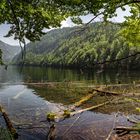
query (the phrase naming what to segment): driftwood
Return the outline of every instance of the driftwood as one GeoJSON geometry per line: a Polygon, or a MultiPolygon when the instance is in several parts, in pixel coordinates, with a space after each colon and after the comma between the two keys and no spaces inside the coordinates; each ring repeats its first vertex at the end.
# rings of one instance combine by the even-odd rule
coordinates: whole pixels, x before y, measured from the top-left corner
{"type": "Polygon", "coordinates": [[[56,121],[57,122],[66,118],[70,118],[69,117],[83,112],[91,110],[96,109],[109,103],[111,102],[108,101],[97,105],[92,106],[88,108],[83,109],[75,111],[72,111],[72,112],[69,110],[64,110],[64,113],[62,114],[57,114],[59,115],[55,114],[54,117],[48,117],[49,115],[48,113],[47,119],[50,121],[56,121]]]}
{"type": "Polygon", "coordinates": [[[79,101],[75,103],[74,104],[75,107],[78,107],[88,100],[92,98],[97,92],[94,92],[84,97],[79,101]]]}
{"type": "Polygon", "coordinates": [[[47,140],[54,140],[55,138],[55,125],[53,123],[50,127],[49,131],[47,135],[47,140]]]}
{"type": "Polygon", "coordinates": [[[134,131],[140,131],[140,128],[134,127],[129,127],[119,126],[115,128],[114,129],[114,130],[123,131],[129,131],[127,132],[134,131]]]}
{"type": "Polygon", "coordinates": [[[121,93],[113,92],[105,91],[98,89],[94,89],[96,88],[92,89],[92,91],[95,91],[101,94],[110,95],[108,96],[113,95],[115,96],[116,95],[123,95],[121,93]]]}
{"type": "Polygon", "coordinates": [[[7,114],[1,106],[0,107],[0,111],[2,114],[4,118],[8,129],[14,138],[17,139],[18,137],[18,133],[17,133],[15,128],[13,126],[7,114]]]}
{"type": "Polygon", "coordinates": [[[70,113],[71,116],[77,114],[82,113],[82,112],[91,110],[96,109],[109,103],[111,102],[108,101],[104,103],[103,103],[93,106],[92,106],[88,108],[83,109],[76,111],[70,113]]]}
{"type": "MultiPolygon", "coordinates": [[[[63,114],[55,116],[56,117],[52,120],[49,121],[58,121],[59,119],[59,121],[74,115],[81,113],[85,111],[87,111],[91,110],[96,109],[109,103],[109,101],[101,104],[100,104],[87,108],[72,112],[66,111],[65,114],[63,114]]],[[[51,126],[49,131],[47,137],[48,140],[54,140],[55,138],[55,126],[53,123],[52,126],[51,126]]],[[[63,135],[65,135],[65,132],[66,134],[73,125],[80,117],[79,115],[76,120],[74,122],[70,127],[70,128],[65,131],[63,135]]]]}
{"type": "Polygon", "coordinates": [[[128,117],[127,116],[127,121],[131,122],[129,123],[137,124],[139,122],[135,120],[128,117]]]}
{"type": "Polygon", "coordinates": [[[72,110],[77,107],[78,107],[90,99],[95,95],[96,95],[98,91],[103,91],[101,90],[102,88],[103,87],[99,87],[101,88],[93,89],[90,91],[88,91],[89,94],[88,95],[83,97],[78,101],[73,104],[70,109],[72,110]]]}
{"type": "Polygon", "coordinates": [[[66,118],[74,115],[77,114],[81,113],[85,111],[92,110],[105,105],[106,104],[110,103],[110,101],[107,101],[107,102],[92,106],[88,108],[83,109],[76,111],[72,111],[77,107],[78,107],[84,103],[88,100],[92,98],[96,93],[97,95],[97,92],[105,94],[114,95],[120,95],[119,93],[113,92],[104,91],[102,90],[103,88],[101,87],[97,89],[92,89],[92,90],[87,92],[91,94],[89,94],[86,96],[83,97],[83,99],[82,97],[80,101],[76,102],[72,105],[66,110],[64,110],[63,114],[62,112],[59,114],[49,113],[47,116],[48,121],[57,121],[62,120],[66,118]]]}
{"type": "Polygon", "coordinates": [[[71,104],[70,110],[74,110],[77,106],[78,107],[90,99],[95,95],[98,93],[95,91],[90,91],[87,93],[91,93],[89,94],[88,95],[83,97],[78,101],[76,102],[72,105],[71,104]]]}

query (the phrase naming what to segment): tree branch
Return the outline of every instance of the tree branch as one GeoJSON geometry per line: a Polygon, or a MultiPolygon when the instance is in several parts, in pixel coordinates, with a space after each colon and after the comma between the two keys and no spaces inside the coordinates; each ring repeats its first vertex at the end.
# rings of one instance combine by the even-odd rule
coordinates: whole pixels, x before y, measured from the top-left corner
{"type": "Polygon", "coordinates": [[[7,0],[9,6],[12,12],[15,22],[15,24],[16,24],[18,29],[20,30],[19,22],[15,13],[11,0],[7,0]]]}
{"type": "Polygon", "coordinates": [[[116,130],[121,130],[130,132],[131,131],[140,131],[140,128],[134,127],[129,127],[119,126],[113,129],[116,130]]]}
{"type": "MultiPolygon", "coordinates": [[[[20,23],[17,17],[12,3],[11,0],[7,0],[7,2],[11,10],[13,15],[14,21],[15,21],[15,25],[17,25],[17,27],[19,31],[19,37],[21,35],[20,23]]],[[[19,39],[19,44],[21,48],[21,51],[23,51],[24,50],[24,53],[22,54],[23,57],[25,57],[25,55],[24,55],[26,51],[26,43],[24,37],[21,38],[21,40],[19,39]],[[23,47],[22,49],[21,42],[25,45],[23,47]],[[22,41],[21,40],[22,40],[22,41]]]]}
{"type": "MultiPolygon", "coordinates": [[[[116,9],[120,7],[125,6],[127,5],[136,3],[136,4],[140,2],[140,0],[132,0],[132,1],[122,4],[119,3],[121,2],[117,3],[121,5],[118,5],[114,8],[116,9]]],[[[93,21],[99,16],[105,13],[107,11],[102,11],[104,12],[99,13],[93,17],[90,21],[85,24],[86,25],[90,24],[92,21],[93,21]]],[[[108,4],[105,9],[106,9],[110,6],[108,4]]]]}

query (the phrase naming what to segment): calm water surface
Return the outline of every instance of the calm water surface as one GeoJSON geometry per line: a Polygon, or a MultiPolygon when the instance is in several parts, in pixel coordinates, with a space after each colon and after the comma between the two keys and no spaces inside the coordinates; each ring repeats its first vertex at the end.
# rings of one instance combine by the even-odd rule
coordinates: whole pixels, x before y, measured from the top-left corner
{"type": "MultiPolygon", "coordinates": [[[[20,135],[19,139],[36,140],[41,140],[46,139],[47,132],[50,124],[46,120],[46,116],[45,118],[47,112],[58,112],[64,110],[65,106],[72,103],[72,99],[73,97],[77,98],[78,95],[74,94],[70,96],[64,89],[61,93],[57,90],[53,90],[53,86],[51,89],[42,88],[39,90],[34,87],[23,84],[29,82],[35,83],[42,82],[48,83],[46,82],[76,82],[95,85],[98,84],[114,84],[119,82],[124,83],[133,83],[133,81],[140,83],[140,71],[127,72],[129,71],[118,71],[120,72],[111,71],[100,73],[96,71],[92,70],[88,71],[75,70],[65,69],[47,68],[37,67],[24,67],[21,71],[20,67],[13,66],[9,66],[7,70],[4,69],[4,67],[0,67],[0,103],[4,108],[8,114],[14,125],[16,127],[21,124],[27,126],[36,126],[40,125],[44,128],[36,129],[19,129],[18,131],[20,135]]],[[[57,135],[56,139],[80,139],[78,140],[85,139],[97,139],[101,140],[106,138],[108,132],[112,128],[112,124],[114,120],[114,114],[103,113],[99,112],[88,111],[81,114],[81,116],[76,115],[57,124],[56,129],[56,135],[57,135]],[[77,119],[74,126],[70,125],[77,119]],[[69,131],[69,125],[71,129],[69,131]]],[[[120,114],[118,118],[120,124],[129,124],[125,118],[124,120],[123,114],[120,114]]],[[[68,88],[67,86],[63,88],[68,88]]]]}

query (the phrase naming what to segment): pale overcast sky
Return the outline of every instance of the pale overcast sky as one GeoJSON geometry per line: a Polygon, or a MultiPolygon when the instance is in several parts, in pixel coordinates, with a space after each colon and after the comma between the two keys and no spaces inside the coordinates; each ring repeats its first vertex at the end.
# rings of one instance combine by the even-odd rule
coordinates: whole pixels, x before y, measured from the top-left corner
{"type": "MultiPolygon", "coordinates": [[[[4,25],[0,25],[0,40],[8,44],[13,45],[19,45],[17,40],[16,42],[12,37],[8,38],[2,36],[6,35],[9,29],[9,25],[3,24],[4,25]]],[[[126,7],[127,10],[125,11],[120,10],[122,9],[117,9],[117,12],[118,16],[111,19],[111,21],[116,22],[123,22],[125,20],[124,17],[125,16],[129,16],[130,14],[129,12],[130,8],[128,7],[126,7]]],[[[62,27],[66,27],[73,26],[75,25],[70,21],[70,18],[66,19],[68,20],[62,22],[62,27]]],[[[93,15],[88,15],[83,17],[82,18],[83,22],[86,23],[90,21],[93,17],[93,15]]],[[[100,21],[101,19],[101,17],[100,17],[95,20],[96,21],[100,21]]]]}

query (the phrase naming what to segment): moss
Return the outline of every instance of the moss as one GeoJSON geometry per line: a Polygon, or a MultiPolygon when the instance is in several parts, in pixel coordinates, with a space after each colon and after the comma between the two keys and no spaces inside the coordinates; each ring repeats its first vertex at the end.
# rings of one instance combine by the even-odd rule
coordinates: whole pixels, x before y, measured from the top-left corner
{"type": "Polygon", "coordinates": [[[70,111],[68,110],[64,110],[63,116],[66,117],[70,117],[70,111]]]}
{"type": "Polygon", "coordinates": [[[2,128],[0,128],[0,140],[14,140],[14,137],[13,136],[8,129],[2,128]]]}
{"type": "Polygon", "coordinates": [[[54,121],[56,118],[56,114],[51,112],[47,114],[47,120],[50,121],[54,121]]]}

